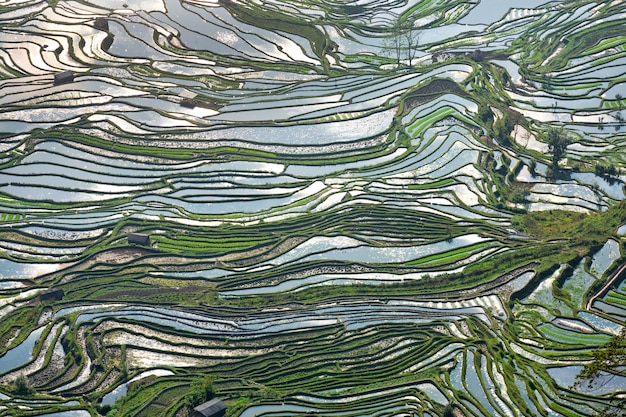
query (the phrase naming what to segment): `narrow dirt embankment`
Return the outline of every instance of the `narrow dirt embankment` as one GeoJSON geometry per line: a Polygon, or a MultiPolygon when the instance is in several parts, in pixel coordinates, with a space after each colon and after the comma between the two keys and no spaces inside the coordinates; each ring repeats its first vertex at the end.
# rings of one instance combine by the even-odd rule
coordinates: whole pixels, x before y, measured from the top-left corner
{"type": "Polygon", "coordinates": [[[598,292],[590,297],[585,306],[585,310],[591,311],[592,306],[596,299],[603,297],[606,293],[611,287],[618,279],[623,279],[623,276],[626,272],[626,261],[621,266],[616,269],[613,273],[609,275],[606,282],[598,292]]]}

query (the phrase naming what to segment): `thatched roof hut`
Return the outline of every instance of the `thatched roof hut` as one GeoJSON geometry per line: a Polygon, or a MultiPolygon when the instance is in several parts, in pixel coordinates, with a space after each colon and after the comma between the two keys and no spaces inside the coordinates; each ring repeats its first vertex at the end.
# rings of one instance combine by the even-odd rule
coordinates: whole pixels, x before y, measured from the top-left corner
{"type": "Polygon", "coordinates": [[[130,234],[129,233],[127,240],[129,244],[134,244],[138,245],[149,246],[150,244],[150,236],[146,234],[134,233],[130,234]]]}
{"type": "Polygon", "coordinates": [[[194,408],[194,417],[220,417],[224,416],[227,407],[221,400],[217,399],[212,399],[194,408]]]}
{"type": "Polygon", "coordinates": [[[55,74],[54,79],[54,84],[57,85],[73,82],[74,80],[74,73],[71,71],[63,71],[63,72],[55,74]]]}
{"type": "Polygon", "coordinates": [[[197,101],[196,100],[197,94],[189,91],[188,90],[184,90],[178,95],[181,99],[180,104],[185,107],[192,108],[193,108],[197,105],[197,101]]]}

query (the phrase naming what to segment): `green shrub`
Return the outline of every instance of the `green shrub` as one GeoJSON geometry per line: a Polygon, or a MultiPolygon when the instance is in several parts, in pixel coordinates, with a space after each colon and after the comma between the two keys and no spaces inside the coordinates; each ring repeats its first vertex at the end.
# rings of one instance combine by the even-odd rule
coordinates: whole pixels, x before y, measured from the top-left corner
{"type": "Polygon", "coordinates": [[[19,395],[30,395],[34,393],[34,389],[31,387],[25,374],[21,373],[17,377],[14,382],[14,392],[19,395]]]}

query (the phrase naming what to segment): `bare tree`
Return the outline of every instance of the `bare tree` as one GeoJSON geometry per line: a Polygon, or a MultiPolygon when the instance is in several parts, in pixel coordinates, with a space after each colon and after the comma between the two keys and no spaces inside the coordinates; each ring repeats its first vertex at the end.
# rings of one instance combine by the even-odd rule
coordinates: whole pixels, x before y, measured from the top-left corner
{"type": "MultiPolygon", "coordinates": [[[[622,328],[619,334],[613,337],[608,343],[592,352],[593,360],[585,364],[581,372],[577,375],[574,387],[585,387],[590,390],[597,388],[607,383],[616,377],[626,377],[626,329],[622,328]]],[[[606,406],[598,415],[604,417],[622,417],[626,416],[626,398],[619,396],[617,392],[608,396],[606,406]]]]}
{"type": "Polygon", "coordinates": [[[421,32],[415,25],[415,21],[412,19],[403,18],[402,16],[397,16],[394,20],[391,29],[392,42],[392,47],[395,53],[396,63],[399,68],[405,58],[409,67],[412,67],[412,63],[416,55],[421,32]]]}

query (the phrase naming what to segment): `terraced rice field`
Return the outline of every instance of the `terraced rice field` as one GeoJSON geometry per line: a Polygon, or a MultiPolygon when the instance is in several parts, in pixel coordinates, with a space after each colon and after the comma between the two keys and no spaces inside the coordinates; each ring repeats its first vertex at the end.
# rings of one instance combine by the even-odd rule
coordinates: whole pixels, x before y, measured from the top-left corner
{"type": "Polygon", "coordinates": [[[227,416],[441,416],[446,407],[463,416],[592,416],[605,407],[611,395],[626,393],[623,377],[595,392],[571,386],[591,351],[621,332],[626,316],[626,202],[626,99],[626,3],[619,1],[481,1],[398,0],[378,1],[84,0],[0,0],[0,416],[185,416],[208,385],[228,405],[227,416]],[[571,139],[561,160],[553,162],[547,131],[555,126],[571,139]],[[18,390],[14,382],[25,377],[27,389],[18,390]]]}

